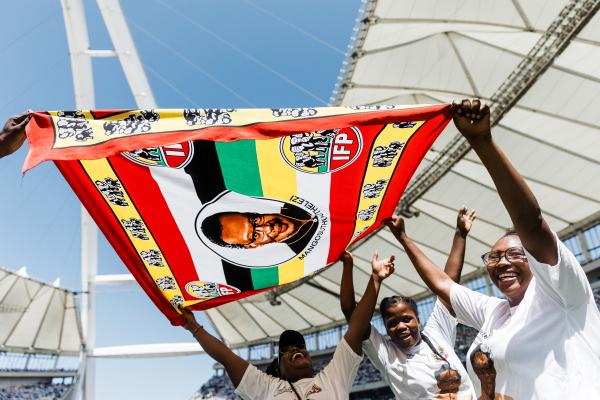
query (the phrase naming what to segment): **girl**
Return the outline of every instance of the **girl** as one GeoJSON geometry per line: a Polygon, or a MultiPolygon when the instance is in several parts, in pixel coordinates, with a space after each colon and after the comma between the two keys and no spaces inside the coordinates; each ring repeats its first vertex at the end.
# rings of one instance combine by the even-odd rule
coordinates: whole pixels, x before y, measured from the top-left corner
{"type": "MultiPolygon", "coordinates": [[[[397,399],[474,399],[474,391],[467,373],[454,351],[454,346],[456,331],[456,320],[448,311],[446,306],[438,301],[424,329],[420,330],[417,307],[415,301],[409,298],[398,296],[383,298],[380,305],[380,312],[389,337],[382,336],[373,326],[367,325],[363,351],[382,375],[397,399]]],[[[476,217],[475,210],[470,213],[463,207],[458,213],[456,230],[452,247],[445,270],[454,280],[459,281],[464,260],[466,238],[476,217]]],[[[349,321],[355,311],[354,292],[352,277],[352,258],[348,252],[343,258],[344,264],[340,297],[342,310],[349,321]]]]}

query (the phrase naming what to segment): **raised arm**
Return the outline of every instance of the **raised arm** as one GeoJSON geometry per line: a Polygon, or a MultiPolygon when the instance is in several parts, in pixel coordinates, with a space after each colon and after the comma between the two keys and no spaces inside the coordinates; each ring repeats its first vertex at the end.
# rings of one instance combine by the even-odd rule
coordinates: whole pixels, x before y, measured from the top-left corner
{"type": "Polygon", "coordinates": [[[403,247],[416,270],[428,287],[446,304],[448,309],[453,312],[449,306],[450,302],[450,288],[454,282],[451,278],[428,258],[420,249],[407,235],[405,231],[404,220],[398,216],[393,216],[385,221],[385,223],[403,247]]]}
{"type": "Polygon", "coordinates": [[[351,254],[347,251],[342,254],[341,260],[343,267],[340,290],[340,306],[347,322],[349,322],[352,314],[356,306],[353,279],[353,259],[351,254]]]}
{"type": "Polygon", "coordinates": [[[465,206],[459,210],[457,218],[457,223],[452,245],[444,270],[445,273],[455,282],[459,283],[464,262],[466,242],[466,239],[472,226],[473,221],[476,219],[476,213],[473,209],[470,214],[467,208],[465,206]]]}
{"type": "Polygon", "coordinates": [[[365,335],[370,326],[370,321],[373,315],[382,281],[394,272],[394,255],[382,260],[378,260],[378,253],[376,252],[371,260],[372,272],[371,276],[364,293],[360,301],[354,310],[352,314],[348,325],[348,329],[344,337],[348,344],[356,354],[362,354],[362,342],[365,335]]]}
{"type": "Polygon", "coordinates": [[[509,214],[515,229],[519,236],[524,247],[539,261],[554,266],[557,262],[557,245],[554,235],[542,215],[540,207],[534,195],[523,178],[493,139],[491,134],[490,123],[490,113],[488,105],[482,106],[480,100],[471,100],[465,99],[459,104],[455,104],[454,121],[457,128],[467,140],[488,171],[496,187],[498,193],[509,214]]]}
{"type": "Polygon", "coordinates": [[[234,386],[237,388],[249,364],[233,352],[222,342],[206,331],[202,326],[198,324],[192,312],[185,309],[181,309],[183,316],[187,322],[183,325],[186,330],[191,332],[194,337],[200,344],[205,352],[215,360],[224,366],[234,386]]]}
{"type": "Polygon", "coordinates": [[[7,120],[0,134],[0,158],[4,157],[13,153],[21,147],[25,140],[25,127],[32,116],[27,112],[17,116],[13,116],[7,120]]]}

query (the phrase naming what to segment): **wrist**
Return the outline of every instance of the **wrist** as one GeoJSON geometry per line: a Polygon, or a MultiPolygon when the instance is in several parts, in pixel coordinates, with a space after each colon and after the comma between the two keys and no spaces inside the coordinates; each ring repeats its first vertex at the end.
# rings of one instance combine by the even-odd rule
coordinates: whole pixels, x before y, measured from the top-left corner
{"type": "Polygon", "coordinates": [[[203,326],[197,323],[189,329],[190,333],[194,336],[197,334],[199,330],[203,329],[203,326]]]}
{"type": "Polygon", "coordinates": [[[455,234],[461,238],[465,240],[469,233],[468,231],[463,232],[460,228],[456,228],[455,234]]]}
{"type": "Polygon", "coordinates": [[[396,236],[398,240],[402,245],[406,244],[409,240],[409,238],[405,232],[404,232],[402,233],[401,233],[396,236]]]}
{"type": "Polygon", "coordinates": [[[480,135],[468,136],[464,136],[471,146],[471,147],[476,148],[484,146],[491,144],[493,140],[491,132],[491,130],[489,130],[485,133],[480,135]]]}
{"type": "Polygon", "coordinates": [[[373,274],[372,272],[371,277],[373,281],[376,285],[380,285],[383,280],[384,279],[380,277],[374,273],[373,274]]]}

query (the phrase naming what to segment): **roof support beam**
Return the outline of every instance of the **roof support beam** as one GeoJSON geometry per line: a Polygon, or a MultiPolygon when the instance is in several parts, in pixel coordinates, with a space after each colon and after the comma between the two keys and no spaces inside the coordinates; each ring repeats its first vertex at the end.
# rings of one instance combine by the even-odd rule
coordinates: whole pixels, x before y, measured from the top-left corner
{"type": "MultiPolygon", "coordinates": [[[[491,121],[493,125],[497,124],[508,111],[512,108],[543,73],[551,66],[553,62],[567,47],[571,41],[593,17],[600,8],[600,0],[571,0],[561,11],[545,33],[538,41],[527,55],[500,86],[492,96],[491,121]]],[[[414,179],[405,192],[398,209],[408,210],[412,204],[436,183],[461,159],[465,156],[470,149],[470,145],[461,135],[457,135],[450,142],[432,164],[414,179]]]]}

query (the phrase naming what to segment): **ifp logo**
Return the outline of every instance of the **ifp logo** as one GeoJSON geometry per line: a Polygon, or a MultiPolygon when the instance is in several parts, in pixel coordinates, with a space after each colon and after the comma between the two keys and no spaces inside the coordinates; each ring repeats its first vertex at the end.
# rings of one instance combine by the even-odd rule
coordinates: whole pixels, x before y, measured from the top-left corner
{"type": "Polygon", "coordinates": [[[362,149],[362,137],[359,130],[354,127],[293,134],[282,138],[280,142],[280,153],[287,164],[299,171],[310,173],[328,173],[337,171],[349,165],[356,160],[362,149]]]}
{"type": "Polygon", "coordinates": [[[168,145],[156,148],[145,148],[122,153],[128,159],[138,164],[145,166],[154,166],[172,168],[184,168],[189,162],[193,155],[193,146],[192,142],[183,142],[183,143],[168,145]]]}

